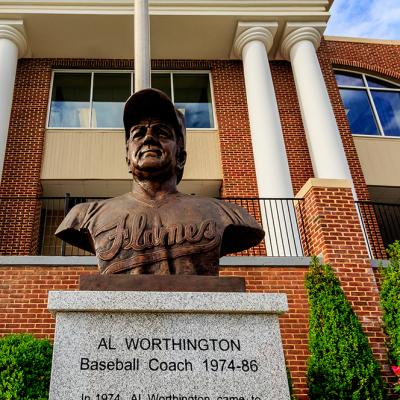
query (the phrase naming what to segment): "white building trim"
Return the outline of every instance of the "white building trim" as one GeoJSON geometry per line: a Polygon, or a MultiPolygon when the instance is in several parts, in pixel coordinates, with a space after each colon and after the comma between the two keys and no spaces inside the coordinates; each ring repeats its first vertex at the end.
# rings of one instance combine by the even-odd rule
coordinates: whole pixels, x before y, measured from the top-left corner
{"type": "Polygon", "coordinates": [[[22,57],[26,54],[28,47],[23,22],[16,20],[0,20],[0,109],[0,183],[2,174],[6,148],[13,97],[17,66],[18,59],[22,57]]]}

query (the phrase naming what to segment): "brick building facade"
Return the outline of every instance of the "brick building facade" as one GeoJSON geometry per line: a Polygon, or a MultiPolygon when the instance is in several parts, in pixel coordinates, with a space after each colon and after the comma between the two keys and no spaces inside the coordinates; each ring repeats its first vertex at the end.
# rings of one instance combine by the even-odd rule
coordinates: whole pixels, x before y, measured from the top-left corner
{"type": "MultiPolygon", "coordinates": [[[[244,276],[248,292],[278,292],[288,294],[289,312],[280,318],[284,350],[297,398],[307,399],[306,375],[308,308],[304,280],[310,255],[318,255],[332,265],[368,337],[375,356],[381,364],[384,377],[390,378],[382,329],[378,290],[371,258],[381,258],[368,243],[376,243],[380,249],[383,245],[381,235],[372,237],[371,231],[364,232],[355,201],[385,201],[385,195],[398,196],[395,184],[379,183],[370,178],[368,159],[360,155],[363,151],[357,141],[366,137],[353,135],[335,76],[337,70],[366,74],[396,86],[400,81],[400,45],[395,43],[324,38],[318,48],[317,56],[350,172],[349,177],[319,174],[309,146],[313,136],[308,133],[307,112],[300,104],[304,101],[293,72],[295,64],[282,56],[271,57],[269,64],[293,194],[299,199],[301,217],[297,214],[303,254],[278,254],[282,257],[271,257],[268,246],[240,257],[228,257],[221,260],[221,276],[244,276]],[[381,188],[390,187],[390,191],[381,188]]],[[[62,182],[66,182],[64,189],[69,191],[71,178],[45,179],[44,172],[51,131],[47,121],[55,71],[132,71],[135,65],[131,59],[64,57],[36,57],[32,55],[18,60],[0,190],[0,282],[2,303],[1,310],[0,335],[15,332],[31,332],[41,337],[54,335],[54,321],[46,309],[48,290],[77,290],[79,275],[97,272],[91,257],[43,257],[43,197],[63,196],[62,182]],[[60,193],[53,192],[61,186],[60,193]]],[[[219,193],[209,193],[230,198],[267,198],[257,179],[261,162],[254,153],[255,134],[248,102],[250,84],[241,59],[154,59],[151,68],[158,71],[204,71],[209,72],[218,147],[216,151],[220,161],[221,177],[218,182],[219,193]]],[[[367,220],[379,231],[381,221],[374,215],[367,216],[361,211],[361,221],[367,220]]],[[[99,195],[88,188],[84,193],[72,192],[71,196],[89,197],[99,195]]],[[[263,223],[271,217],[262,213],[257,202],[255,214],[263,223]]],[[[216,179],[203,176],[203,184],[208,187],[216,179]]],[[[390,146],[399,146],[395,138],[390,139],[390,146]]],[[[189,129],[188,135],[203,134],[189,129]]],[[[123,135],[122,129],[114,131],[115,135],[123,135]]],[[[390,160],[395,168],[399,161],[390,160]]],[[[270,51],[277,53],[275,43],[270,51]]],[[[58,132],[61,136],[65,129],[58,132]]]]}

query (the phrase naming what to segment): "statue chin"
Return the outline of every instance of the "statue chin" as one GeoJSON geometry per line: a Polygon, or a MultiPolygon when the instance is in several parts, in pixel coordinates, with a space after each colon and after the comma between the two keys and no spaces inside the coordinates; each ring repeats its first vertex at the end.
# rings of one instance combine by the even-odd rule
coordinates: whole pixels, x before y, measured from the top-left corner
{"type": "Polygon", "coordinates": [[[166,166],[154,166],[136,167],[130,172],[140,180],[144,179],[148,180],[157,179],[157,180],[161,179],[166,180],[170,178],[175,175],[175,171],[171,170],[170,165],[166,166]]]}

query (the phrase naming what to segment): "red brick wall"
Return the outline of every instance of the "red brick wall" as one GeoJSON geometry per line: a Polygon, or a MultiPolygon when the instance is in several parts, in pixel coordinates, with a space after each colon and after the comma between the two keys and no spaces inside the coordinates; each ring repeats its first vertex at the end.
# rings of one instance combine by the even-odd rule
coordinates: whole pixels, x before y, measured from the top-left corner
{"type": "MultiPolygon", "coordinates": [[[[0,297],[1,301],[0,314],[0,335],[23,332],[30,332],[39,337],[48,337],[53,338],[55,323],[53,318],[47,310],[47,298],[49,290],[76,290],[78,286],[79,276],[83,274],[90,274],[98,272],[95,267],[25,266],[2,266],[0,270],[0,297]]],[[[292,374],[294,389],[299,400],[307,399],[306,375],[308,314],[308,309],[306,293],[304,286],[304,278],[307,268],[300,267],[225,267],[221,269],[221,276],[240,276],[246,278],[246,287],[249,292],[284,293],[288,295],[289,312],[280,318],[280,323],[284,349],[287,364],[292,374]]]]}
{"type": "Polygon", "coordinates": [[[374,355],[381,363],[385,376],[391,375],[387,363],[387,357],[385,345],[385,338],[381,325],[381,313],[378,288],[368,255],[350,188],[334,188],[312,187],[305,196],[305,229],[308,234],[312,254],[322,255],[325,262],[331,264],[340,281],[346,296],[358,317],[369,340],[374,355]]]}
{"type": "MultiPolygon", "coordinates": [[[[251,140],[249,129],[243,73],[241,63],[229,62],[220,62],[222,68],[213,70],[214,89],[220,133],[224,187],[223,194],[229,196],[251,196],[257,193],[255,180],[247,178],[254,173],[254,165],[252,158],[251,140]],[[235,130],[241,133],[238,138],[232,131],[235,130]],[[242,171],[238,180],[238,171],[242,171]],[[249,159],[251,164],[245,164],[249,159]],[[227,77],[232,73],[232,78],[227,77]],[[242,102],[242,107],[237,107],[242,102]],[[232,64],[235,68],[231,69],[232,64]]],[[[369,200],[369,195],[351,133],[333,73],[333,66],[346,66],[352,69],[358,69],[390,78],[400,79],[400,46],[372,44],[322,41],[318,56],[342,139],[345,151],[359,200],[369,200]]],[[[292,71],[289,62],[274,61],[270,65],[275,89],[294,193],[298,192],[308,179],[314,176],[301,117],[292,71]]]]}
{"type": "Polygon", "coordinates": [[[294,193],[295,194],[301,189],[308,179],[314,176],[301,116],[301,113],[297,97],[294,79],[290,63],[281,61],[283,62],[275,62],[271,63],[271,69],[281,121],[282,128],[294,193]]]}
{"type": "Polygon", "coordinates": [[[44,141],[45,124],[51,75],[51,69],[46,61],[38,60],[20,60],[18,64],[12,109],[0,193],[0,254],[35,254],[37,246],[39,209],[34,198],[41,194],[40,179],[40,172],[44,141]],[[15,200],[14,197],[31,197],[31,200],[15,200]]]}
{"type": "Polygon", "coordinates": [[[304,285],[305,275],[308,269],[305,267],[222,267],[220,274],[222,276],[240,276],[246,278],[246,288],[248,292],[277,293],[286,293],[288,297],[289,312],[280,317],[280,325],[284,351],[287,365],[290,371],[292,378],[294,392],[298,400],[303,400],[307,399],[307,385],[306,378],[307,360],[309,355],[307,346],[308,330],[308,314],[309,316],[307,297],[306,291],[304,285]]]}
{"type": "MultiPolygon", "coordinates": [[[[9,133],[0,196],[21,197],[41,195],[40,173],[51,73],[52,68],[82,68],[133,69],[133,60],[106,60],[24,59],[19,61],[9,133]]],[[[157,60],[153,62],[153,69],[203,69],[212,71],[212,75],[221,145],[221,157],[224,180],[222,191],[223,196],[257,196],[257,190],[247,111],[242,65],[240,61],[192,61],[157,60]]],[[[332,65],[359,69],[386,77],[400,79],[399,59],[400,46],[330,41],[323,41],[318,52],[320,62],[341,134],[358,195],[360,200],[368,199],[368,192],[332,70],[332,65]]],[[[290,62],[272,62],[271,67],[294,190],[295,194],[313,174],[294,84],[290,62]]],[[[35,254],[36,248],[37,210],[31,202],[5,211],[5,207],[0,207],[0,254],[35,254]]]]}
{"type": "MultiPolygon", "coordinates": [[[[212,62],[212,73],[216,110],[218,120],[223,174],[224,178],[222,196],[230,196],[245,197],[258,195],[247,107],[243,70],[241,62],[221,62],[212,62]]],[[[309,178],[313,177],[313,172],[305,136],[290,62],[271,62],[271,69],[282,127],[294,192],[297,193],[309,178]]]]}
{"type": "Polygon", "coordinates": [[[221,146],[221,157],[223,173],[223,184],[221,195],[227,197],[258,197],[256,178],[247,109],[242,62],[213,62],[212,75],[215,101],[216,113],[218,119],[219,135],[221,146]]]}
{"type": "Polygon", "coordinates": [[[44,60],[21,59],[18,64],[8,138],[0,192],[0,196],[30,196],[34,197],[40,194],[40,170],[44,140],[44,132],[51,78],[51,66],[44,60]]]}
{"type": "Polygon", "coordinates": [[[367,43],[362,43],[338,41],[330,41],[322,41],[320,49],[320,53],[321,57],[329,58],[334,66],[344,65],[349,67],[350,69],[355,68],[362,71],[369,72],[391,79],[400,80],[400,46],[391,44],[367,43]]]}
{"type": "MultiPolygon", "coordinates": [[[[30,59],[19,62],[7,150],[0,196],[36,196],[40,194],[40,172],[51,72],[51,68],[102,68],[129,69],[134,67],[131,60],[40,60],[30,59]]],[[[379,310],[377,304],[377,291],[370,269],[367,254],[362,244],[351,197],[348,191],[339,191],[340,199],[328,190],[315,193],[319,200],[309,200],[307,215],[314,254],[322,252],[338,273],[347,294],[361,320],[376,354],[382,362],[385,358],[382,333],[379,325],[379,310]],[[316,210],[331,222],[332,232],[314,224],[320,220],[314,219],[316,210]],[[324,209],[322,199],[335,203],[330,212],[324,209]]],[[[222,165],[224,177],[223,196],[257,196],[257,192],[241,61],[175,61],[167,60],[153,62],[154,69],[211,69],[218,123],[220,133],[222,165]]],[[[29,331],[43,337],[53,333],[53,321],[46,310],[47,290],[52,289],[76,289],[77,277],[81,272],[94,272],[93,268],[73,267],[1,267],[0,272],[1,293],[4,319],[0,322],[0,333],[29,331]]],[[[281,318],[284,347],[298,399],[306,399],[305,375],[307,352],[307,303],[303,285],[305,268],[223,268],[222,275],[232,274],[246,277],[249,291],[275,291],[288,293],[290,312],[281,318]]],[[[359,198],[368,199],[367,190],[332,70],[332,64],[353,67],[400,79],[399,61],[400,47],[339,42],[323,42],[318,53],[359,198]]],[[[313,174],[292,75],[290,64],[286,62],[272,62],[271,67],[295,194],[313,174]]],[[[38,213],[34,202],[18,207],[0,205],[0,254],[34,254],[38,213]]]]}
{"type": "MultiPolygon", "coordinates": [[[[0,255],[21,255],[36,254],[38,230],[39,210],[34,200],[14,200],[15,197],[38,197],[41,193],[40,176],[44,142],[44,137],[52,69],[58,68],[73,69],[133,69],[133,60],[110,60],[24,59],[19,62],[12,111],[0,196],[0,255]]],[[[157,60],[152,63],[153,69],[182,69],[211,70],[213,79],[219,130],[221,143],[224,178],[223,196],[258,196],[257,190],[248,121],[241,62],[218,62],[184,60],[180,61],[168,60],[157,60]]]]}
{"type": "Polygon", "coordinates": [[[319,59],[334,111],[341,135],[353,179],[359,199],[360,200],[369,200],[369,196],[350,130],[333,73],[333,67],[338,67],[345,68],[367,72],[380,76],[400,80],[400,46],[391,45],[330,41],[323,40],[319,49],[318,54],[319,59]]]}
{"type": "Polygon", "coordinates": [[[0,296],[1,300],[0,317],[0,335],[11,333],[16,333],[27,332],[32,333],[39,337],[48,337],[53,338],[54,332],[55,322],[51,315],[47,310],[47,299],[49,290],[76,290],[78,286],[79,276],[84,273],[96,273],[96,267],[67,267],[17,266],[0,267],[0,296]]]}

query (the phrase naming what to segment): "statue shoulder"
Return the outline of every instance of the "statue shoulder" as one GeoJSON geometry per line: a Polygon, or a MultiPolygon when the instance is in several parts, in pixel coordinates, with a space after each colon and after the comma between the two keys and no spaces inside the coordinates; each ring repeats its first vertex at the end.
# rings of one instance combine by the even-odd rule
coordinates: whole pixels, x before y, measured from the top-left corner
{"type": "Polygon", "coordinates": [[[88,228],[91,213],[96,209],[98,202],[88,202],[86,203],[81,203],[74,206],[68,213],[55,232],[55,236],[68,243],[90,252],[94,253],[93,243],[89,233],[88,228]]]}
{"type": "Polygon", "coordinates": [[[101,222],[111,211],[116,209],[118,210],[123,208],[125,204],[131,202],[130,193],[123,194],[124,195],[108,199],[81,203],[74,206],[68,213],[54,234],[60,239],[72,245],[93,253],[95,253],[93,239],[91,235],[95,224],[101,222]]]}
{"type": "Polygon", "coordinates": [[[56,235],[63,229],[69,228],[76,229],[80,229],[83,224],[86,219],[87,221],[87,216],[90,210],[93,210],[95,207],[97,202],[88,202],[84,203],[81,203],[74,206],[68,213],[56,231],[56,235]]]}

